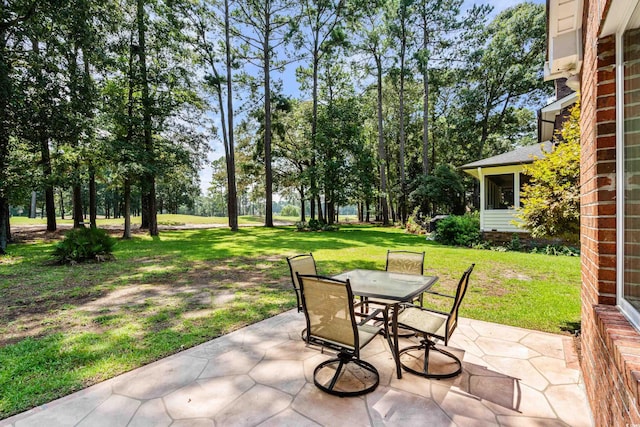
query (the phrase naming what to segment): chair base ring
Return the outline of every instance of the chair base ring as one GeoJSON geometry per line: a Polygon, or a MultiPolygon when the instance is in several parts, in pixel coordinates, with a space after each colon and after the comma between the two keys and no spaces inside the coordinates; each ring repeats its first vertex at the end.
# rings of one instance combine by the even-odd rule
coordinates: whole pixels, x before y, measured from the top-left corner
{"type": "MultiPolygon", "coordinates": [[[[462,364],[460,359],[448,351],[436,347],[434,343],[423,344],[406,347],[399,351],[400,363],[403,369],[410,373],[427,378],[440,379],[452,378],[458,375],[462,372],[462,364]],[[426,366],[423,362],[423,370],[416,370],[402,362],[402,356],[407,353],[420,350],[422,356],[428,359],[428,358],[431,351],[437,352],[445,356],[453,361],[457,367],[454,371],[450,372],[440,373],[429,372],[429,367],[428,360],[427,361],[426,366]]],[[[415,357],[411,356],[415,359],[420,359],[415,357]]]]}
{"type": "Polygon", "coordinates": [[[314,384],[323,391],[329,394],[341,397],[350,397],[359,396],[374,391],[379,384],[379,374],[376,368],[371,364],[365,361],[341,353],[337,357],[321,363],[314,370],[314,384]],[[356,383],[360,386],[364,385],[364,387],[357,388],[353,390],[346,390],[340,385],[340,380],[349,364],[354,364],[363,369],[365,376],[361,377],[352,375],[351,382],[356,383]],[[328,385],[318,380],[318,373],[325,368],[338,363],[338,366],[328,385]],[[372,376],[372,378],[365,378],[367,374],[372,376]]]}

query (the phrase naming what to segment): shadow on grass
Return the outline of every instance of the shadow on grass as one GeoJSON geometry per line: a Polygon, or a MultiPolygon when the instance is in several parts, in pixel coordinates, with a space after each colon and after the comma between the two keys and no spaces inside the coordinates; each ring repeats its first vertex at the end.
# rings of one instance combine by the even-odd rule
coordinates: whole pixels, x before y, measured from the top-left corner
{"type": "Polygon", "coordinates": [[[15,344],[0,348],[0,420],[154,361],[272,316],[292,307],[296,304],[284,296],[284,291],[273,291],[272,301],[255,304],[250,297],[240,298],[204,317],[193,319],[187,319],[180,316],[177,309],[162,309],[154,315],[140,321],[132,332],[130,325],[121,325],[108,328],[100,332],[58,333],[39,338],[27,338],[15,344]]]}

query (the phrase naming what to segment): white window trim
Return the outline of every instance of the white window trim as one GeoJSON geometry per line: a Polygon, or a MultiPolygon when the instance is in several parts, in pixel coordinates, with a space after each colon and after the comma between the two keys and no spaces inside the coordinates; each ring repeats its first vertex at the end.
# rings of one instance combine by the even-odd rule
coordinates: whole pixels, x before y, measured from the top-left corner
{"type": "MultiPolygon", "coordinates": [[[[623,298],[624,292],[624,189],[625,182],[624,167],[624,78],[622,38],[624,32],[627,28],[633,14],[629,12],[617,28],[615,40],[616,56],[615,74],[616,78],[616,213],[616,238],[616,298],[618,307],[621,311],[637,329],[640,329],[640,311],[634,307],[623,298]]],[[[630,7],[631,12],[640,6],[640,0],[630,7]]]]}

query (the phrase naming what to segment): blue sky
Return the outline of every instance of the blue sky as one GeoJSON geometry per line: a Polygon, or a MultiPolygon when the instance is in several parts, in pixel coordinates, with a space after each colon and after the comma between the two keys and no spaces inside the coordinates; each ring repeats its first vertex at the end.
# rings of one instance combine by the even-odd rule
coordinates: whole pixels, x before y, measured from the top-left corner
{"type": "MultiPolygon", "coordinates": [[[[205,166],[200,172],[200,177],[202,194],[205,195],[211,180],[211,175],[212,171],[209,165],[211,161],[219,158],[224,155],[224,150],[220,141],[216,140],[209,142],[213,151],[208,156],[209,160],[205,166]]],[[[494,7],[490,20],[501,11],[517,4],[522,3],[522,1],[506,0],[495,0],[491,1],[485,0],[480,0],[476,1],[470,0],[463,1],[463,11],[469,8],[476,4],[488,4],[494,7]]],[[[298,84],[295,80],[295,70],[296,64],[291,64],[282,76],[285,83],[284,93],[295,96],[297,93],[298,84]]],[[[531,2],[539,4],[544,4],[545,0],[528,0],[531,2]]]]}

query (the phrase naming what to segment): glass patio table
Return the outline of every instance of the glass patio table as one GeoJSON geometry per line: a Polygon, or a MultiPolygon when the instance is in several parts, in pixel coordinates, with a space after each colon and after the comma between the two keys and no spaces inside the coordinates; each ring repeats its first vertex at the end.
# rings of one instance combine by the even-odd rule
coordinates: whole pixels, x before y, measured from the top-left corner
{"type": "Polygon", "coordinates": [[[358,296],[396,301],[392,304],[387,304],[385,311],[385,318],[388,318],[388,309],[392,307],[392,334],[388,334],[388,327],[385,321],[385,327],[387,339],[396,364],[397,378],[402,378],[401,366],[399,358],[398,337],[398,326],[397,321],[399,302],[411,302],[416,297],[433,286],[438,280],[438,276],[431,276],[404,274],[375,270],[356,269],[334,276],[335,279],[344,280],[349,279],[353,294],[358,296]]]}

